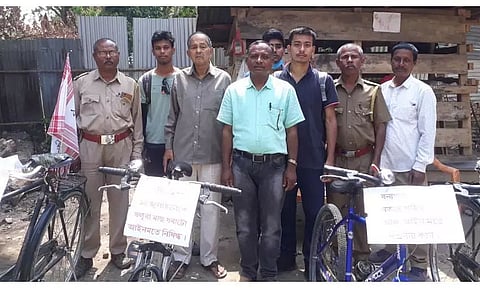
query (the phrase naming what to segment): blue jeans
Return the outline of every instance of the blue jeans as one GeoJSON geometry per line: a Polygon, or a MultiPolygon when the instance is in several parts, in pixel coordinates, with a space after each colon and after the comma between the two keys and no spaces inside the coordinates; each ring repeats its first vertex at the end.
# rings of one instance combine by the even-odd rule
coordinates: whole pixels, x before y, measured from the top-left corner
{"type": "Polygon", "coordinates": [[[241,275],[253,280],[257,280],[257,270],[260,266],[260,275],[263,280],[275,280],[277,275],[277,268],[276,261],[280,253],[281,229],[281,212],[285,193],[282,186],[283,176],[286,166],[286,155],[276,155],[264,163],[254,162],[250,159],[242,157],[234,152],[232,169],[234,178],[234,186],[242,190],[242,194],[233,196],[233,205],[234,209],[237,235],[241,257],[240,265],[242,269],[241,275]]]}
{"type": "Polygon", "coordinates": [[[296,212],[297,204],[296,197],[298,187],[301,191],[302,203],[305,216],[305,223],[303,245],[302,252],[304,256],[305,268],[308,272],[308,267],[310,252],[310,246],[314,223],[318,212],[324,203],[324,183],[320,181],[320,177],[323,173],[323,169],[319,169],[297,168],[297,187],[290,191],[286,192],[284,204],[282,211],[282,226],[281,251],[280,260],[289,263],[295,263],[296,249],[296,212]]]}

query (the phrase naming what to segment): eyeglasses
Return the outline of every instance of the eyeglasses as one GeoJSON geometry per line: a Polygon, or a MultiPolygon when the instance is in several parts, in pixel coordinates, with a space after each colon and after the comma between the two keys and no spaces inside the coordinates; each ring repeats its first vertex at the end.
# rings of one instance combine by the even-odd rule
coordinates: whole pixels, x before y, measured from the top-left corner
{"type": "Polygon", "coordinates": [[[120,52],[112,50],[114,51],[97,51],[96,54],[101,57],[107,57],[105,56],[110,55],[112,57],[118,56],[119,53],[120,52]]]}
{"type": "Polygon", "coordinates": [[[167,78],[164,78],[162,82],[162,85],[161,90],[162,94],[170,94],[170,89],[168,85],[167,78]]]}

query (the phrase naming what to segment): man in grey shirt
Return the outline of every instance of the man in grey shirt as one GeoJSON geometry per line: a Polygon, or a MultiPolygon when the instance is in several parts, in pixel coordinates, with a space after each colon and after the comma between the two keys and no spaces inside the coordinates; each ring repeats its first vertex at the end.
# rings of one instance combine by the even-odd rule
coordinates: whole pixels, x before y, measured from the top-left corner
{"type": "MultiPolygon", "coordinates": [[[[216,120],[220,105],[226,88],[231,82],[231,78],[228,73],[213,66],[210,61],[213,53],[212,43],[209,37],[201,32],[196,32],[189,36],[187,54],[194,64],[176,74],[172,86],[170,111],[165,129],[166,149],[163,160],[163,165],[167,168],[167,162],[173,159],[190,163],[193,168],[192,176],[182,178],[182,180],[190,180],[220,184],[221,172],[221,156],[222,124],[216,120]]],[[[200,261],[203,267],[211,271],[216,278],[224,278],[228,272],[217,259],[219,231],[219,209],[212,205],[200,205],[200,261]]],[[[179,279],[183,277],[191,259],[193,240],[187,248],[177,246],[174,255],[175,260],[171,268],[176,270],[183,263],[175,278],[179,279]]],[[[210,192],[210,200],[221,202],[221,193],[210,192]]]]}

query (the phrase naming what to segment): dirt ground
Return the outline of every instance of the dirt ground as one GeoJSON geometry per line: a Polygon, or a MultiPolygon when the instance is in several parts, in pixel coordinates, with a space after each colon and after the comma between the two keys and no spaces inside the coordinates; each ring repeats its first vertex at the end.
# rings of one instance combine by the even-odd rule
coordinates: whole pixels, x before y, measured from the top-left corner
{"type": "MultiPolygon", "coordinates": [[[[36,194],[32,193],[23,198],[17,205],[13,206],[3,202],[0,206],[0,273],[15,263],[22,244],[28,223],[35,201],[36,194]]],[[[227,214],[221,213],[221,225],[218,257],[228,270],[228,274],[224,279],[218,280],[209,272],[201,267],[198,256],[193,256],[185,278],[177,281],[205,281],[234,282],[239,280],[239,263],[240,257],[235,232],[235,226],[233,218],[233,207],[227,206],[231,212],[227,214]]],[[[129,270],[120,271],[109,263],[108,238],[108,205],[105,195],[102,206],[101,228],[102,232],[102,245],[94,261],[94,268],[80,281],[126,281],[129,276],[129,270]]],[[[303,270],[303,255],[301,255],[301,241],[303,234],[303,211],[299,202],[297,213],[297,240],[297,249],[298,253],[297,260],[298,270],[279,274],[278,281],[304,281],[303,270]]],[[[441,280],[449,282],[458,281],[448,260],[448,245],[438,245],[438,258],[441,280]]],[[[33,152],[33,145],[24,132],[13,136],[15,139],[19,139],[17,146],[21,160],[27,159],[33,152]]],[[[11,134],[2,133],[2,137],[12,137],[11,134]]],[[[198,231],[194,230],[194,235],[198,235],[198,231]]]]}
{"type": "MultiPolygon", "coordinates": [[[[35,196],[33,193],[21,201],[17,206],[13,207],[7,204],[2,204],[0,211],[0,273],[15,263],[28,224],[30,212],[35,200],[35,196]]],[[[218,257],[228,271],[228,275],[223,279],[218,280],[200,265],[199,256],[193,256],[185,278],[177,281],[198,282],[235,282],[239,280],[239,261],[240,257],[235,234],[235,226],[233,218],[233,207],[226,206],[231,211],[227,214],[221,213],[221,227],[218,257]]],[[[121,271],[109,263],[108,238],[108,203],[104,197],[102,208],[101,226],[102,232],[102,245],[97,255],[94,259],[94,268],[80,281],[116,281],[123,282],[127,280],[130,274],[128,269],[121,271]]],[[[297,229],[298,237],[297,249],[298,253],[297,260],[298,270],[278,274],[278,280],[284,282],[297,282],[304,281],[303,270],[303,255],[301,255],[301,236],[303,232],[303,213],[300,202],[298,206],[297,229]]],[[[442,282],[454,282],[458,281],[447,258],[448,245],[438,245],[439,256],[438,260],[442,282]]]]}

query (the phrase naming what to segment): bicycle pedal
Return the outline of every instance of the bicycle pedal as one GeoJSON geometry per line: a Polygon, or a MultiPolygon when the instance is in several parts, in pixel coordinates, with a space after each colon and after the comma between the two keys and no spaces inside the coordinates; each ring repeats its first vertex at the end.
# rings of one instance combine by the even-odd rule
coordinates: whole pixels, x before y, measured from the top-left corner
{"type": "Polygon", "coordinates": [[[371,273],[375,271],[376,266],[372,263],[368,261],[361,260],[356,263],[354,271],[356,272],[354,273],[357,279],[357,281],[364,281],[371,273]]]}

